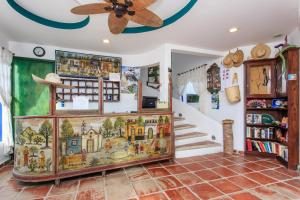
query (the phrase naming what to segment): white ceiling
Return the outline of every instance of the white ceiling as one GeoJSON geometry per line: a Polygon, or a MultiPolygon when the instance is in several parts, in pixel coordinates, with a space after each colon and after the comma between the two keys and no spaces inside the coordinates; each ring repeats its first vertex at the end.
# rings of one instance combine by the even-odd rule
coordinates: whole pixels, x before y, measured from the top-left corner
{"type": "MultiPolygon", "coordinates": [[[[191,11],[180,20],[169,26],[152,32],[137,34],[130,34],[112,35],[109,31],[107,25],[107,14],[96,15],[91,17],[91,21],[89,25],[81,29],[75,30],[63,30],[51,28],[38,24],[27,19],[16,12],[7,4],[6,0],[0,0],[0,31],[5,32],[11,39],[16,41],[58,46],[70,48],[82,49],[124,54],[140,53],[154,48],[163,43],[172,43],[214,50],[223,51],[240,46],[262,42],[269,42],[274,40],[272,36],[279,33],[288,34],[298,26],[299,6],[299,0],[199,0],[191,11]],[[240,31],[231,35],[227,30],[234,26],[238,26],[240,31]],[[105,45],[101,42],[104,38],[110,39],[111,44],[105,45]]],[[[54,20],[69,22],[81,21],[84,17],[71,14],[69,10],[80,2],[88,3],[102,0],[16,0],[20,5],[38,15],[54,20]]],[[[189,0],[158,0],[150,9],[165,19],[180,10],[189,0]]]]}

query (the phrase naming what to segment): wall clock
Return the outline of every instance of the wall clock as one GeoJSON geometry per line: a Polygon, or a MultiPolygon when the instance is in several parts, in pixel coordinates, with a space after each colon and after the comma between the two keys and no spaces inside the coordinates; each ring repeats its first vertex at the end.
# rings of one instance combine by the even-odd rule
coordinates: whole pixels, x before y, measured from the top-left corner
{"type": "Polygon", "coordinates": [[[39,47],[35,47],[33,50],[34,55],[38,57],[43,57],[46,53],[45,49],[44,48],[37,46],[39,47]]]}

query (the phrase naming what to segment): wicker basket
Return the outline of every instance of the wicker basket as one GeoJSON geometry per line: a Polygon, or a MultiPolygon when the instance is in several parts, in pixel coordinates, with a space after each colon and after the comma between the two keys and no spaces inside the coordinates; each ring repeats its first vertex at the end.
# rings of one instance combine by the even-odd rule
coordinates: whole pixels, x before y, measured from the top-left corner
{"type": "Polygon", "coordinates": [[[234,74],[232,82],[232,86],[227,88],[225,88],[225,91],[227,98],[230,103],[236,103],[240,101],[241,99],[240,95],[240,91],[238,83],[238,77],[237,73],[234,73],[234,74]]]}

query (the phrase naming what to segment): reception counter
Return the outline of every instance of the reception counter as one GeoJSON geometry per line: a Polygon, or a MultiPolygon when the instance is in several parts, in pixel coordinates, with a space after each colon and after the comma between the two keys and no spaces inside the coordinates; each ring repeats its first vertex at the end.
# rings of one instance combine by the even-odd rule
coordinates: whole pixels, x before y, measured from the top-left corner
{"type": "Polygon", "coordinates": [[[147,112],[132,114],[82,114],[80,115],[72,113],[66,114],[57,114],[46,116],[37,116],[15,117],[15,158],[13,175],[18,180],[26,182],[36,182],[54,180],[58,181],[64,178],[115,169],[164,160],[172,160],[174,157],[173,115],[171,111],[162,111],[158,112],[147,112]]]}

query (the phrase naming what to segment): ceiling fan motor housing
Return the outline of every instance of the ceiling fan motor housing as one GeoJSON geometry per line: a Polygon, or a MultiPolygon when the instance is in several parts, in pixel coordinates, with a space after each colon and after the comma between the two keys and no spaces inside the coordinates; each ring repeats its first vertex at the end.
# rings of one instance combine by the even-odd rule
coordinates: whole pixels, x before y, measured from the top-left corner
{"type": "Polygon", "coordinates": [[[133,16],[135,13],[135,11],[128,10],[128,8],[133,6],[133,5],[132,1],[128,0],[125,0],[125,5],[124,3],[120,3],[116,0],[111,0],[111,1],[113,5],[110,7],[106,7],[105,10],[110,11],[114,11],[116,15],[116,17],[120,18],[124,16],[123,15],[127,14],[131,16],[133,16]]]}

